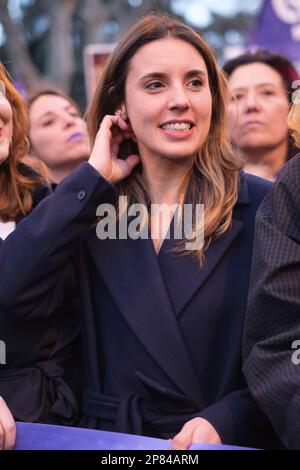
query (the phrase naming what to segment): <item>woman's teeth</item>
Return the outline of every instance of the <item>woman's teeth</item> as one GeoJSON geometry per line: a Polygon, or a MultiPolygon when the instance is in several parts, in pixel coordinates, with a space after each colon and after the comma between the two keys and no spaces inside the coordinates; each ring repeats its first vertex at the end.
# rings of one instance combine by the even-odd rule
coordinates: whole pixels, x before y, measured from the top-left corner
{"type": "Polygon", "coordinates": [[[167,123],[169,124],[162,125],[162,129],[166,130],[177,131],[183,131],[188,130],[191,128],[191,124],[189,123],[167,123]]]}

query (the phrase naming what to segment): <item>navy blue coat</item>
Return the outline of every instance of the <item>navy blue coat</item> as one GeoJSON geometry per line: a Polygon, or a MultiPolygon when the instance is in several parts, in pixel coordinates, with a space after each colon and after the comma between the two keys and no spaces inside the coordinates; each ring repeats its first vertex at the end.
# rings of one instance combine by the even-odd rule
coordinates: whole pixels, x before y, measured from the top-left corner
{"type": "Polygon", "coordinates": [[[69,284],[71,265],[75,263],[81,300],[85,381],[82,425],[108,430],[163,437],[173,437],[187,420],[199,416],[209,420],[219,433],[224,443],[254,446],[270,446],[273,436],[271,428],[250,394],[241,371],[242,334],[248,289],[254,228],[255,213],[269,186],[265,180],[242,174],[240,191],[231,229],[213,242],[206,254],[205,265],[203,269],[192,256],[179,256],[170,250],[174,245],[174,240],[165,240],[157,256],[151,239],[99,240],[96,235],[95,224],[96,207],[101,203],[115,201],[115,190],[88,163],[84,163],[60,184],[53,195],[45,199],[6,241],[0,257],[1,271],[5,273],[0,284],[0,306],[19,318],[48,318],[58,307],[71,300],[72,292],[69,284]]]}

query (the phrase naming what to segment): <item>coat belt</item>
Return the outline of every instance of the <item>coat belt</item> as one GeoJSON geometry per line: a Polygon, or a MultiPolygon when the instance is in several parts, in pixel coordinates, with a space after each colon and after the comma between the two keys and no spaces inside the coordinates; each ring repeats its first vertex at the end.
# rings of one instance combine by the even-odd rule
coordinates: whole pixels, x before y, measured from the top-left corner
{"type": "Polygon", "coordinates": [[[78,418],[79,408],[77,400],[73,392],[63,378],[64,370],[60,364],[53,359],[38,363],[33,367],[29,367],[10,369],[4,369],[0,370],[0,393],[7,402],[14,416],[17,420],[33,422],[47,420],[50,412],[54,421],[60,424],[69,425],[74,424],[78,418]]]}
{"type": "Polygon", "coordinates": [[[114,423],[113,429],[118,432],[141,435],[145,434],[160,435],[173,434],[179,431],[183,424],[188,420],[196,416],[199,412],[196,405],[187,397],[153,381],[142,374],[137,374],[147,389],[147,396],[137,393],[128,394],[122,398],[118,398],[95,392],[86,389],[84,392],[83,403],[83,410],[86,415],[91,416],[114,423]]]}

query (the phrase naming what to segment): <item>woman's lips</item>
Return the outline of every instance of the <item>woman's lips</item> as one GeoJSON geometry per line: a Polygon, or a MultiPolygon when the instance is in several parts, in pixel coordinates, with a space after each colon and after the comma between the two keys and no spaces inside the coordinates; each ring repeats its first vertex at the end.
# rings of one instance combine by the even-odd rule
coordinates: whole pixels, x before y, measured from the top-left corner
{"type": "Polygon", "coordinates": [[[66,141],[70,142],[74,142],[80,140],[82,140],[84,138],[84,134],[79,132],[78,132],[73,134],[68,138],[68,140],[66,141]]]}
{"type": "Polygon", "coordinates": [[[264,124],[263,122],[256,120],[252,120],[247,122],[243,125],[246,127],[253,126],[263,126],[264,124]]]}
{"type": "Polygon", "coordinates": [[[164,134],[174,139],[178,139],[178,140],[186,138],[192,135],[193,133],[194,127],[191,128],[186,130],[180,130],[176,131],[165,129],[161,129],[164,134]]]}

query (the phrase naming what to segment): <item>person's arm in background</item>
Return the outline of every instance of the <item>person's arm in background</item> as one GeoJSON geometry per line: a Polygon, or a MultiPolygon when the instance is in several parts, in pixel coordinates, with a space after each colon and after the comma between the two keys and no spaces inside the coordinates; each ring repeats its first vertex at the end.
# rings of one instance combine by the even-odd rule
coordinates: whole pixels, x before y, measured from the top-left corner
{"type": "Polygon", "coordinates": [[[300,367],[295,360],[295,346],[300,339],[300,157],[298,156],[289,162],[282,171],[273,188],[259,209],[257,216],[252,271],[244,338],[244,372],[251,391],[259,405],[269,418],[284,445],[289,448],[300,449],[300,367]]]}

